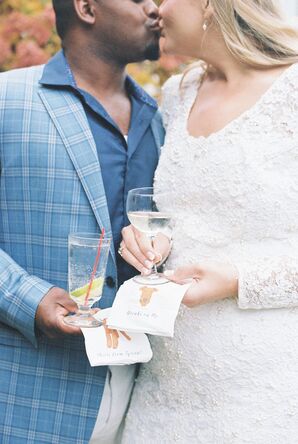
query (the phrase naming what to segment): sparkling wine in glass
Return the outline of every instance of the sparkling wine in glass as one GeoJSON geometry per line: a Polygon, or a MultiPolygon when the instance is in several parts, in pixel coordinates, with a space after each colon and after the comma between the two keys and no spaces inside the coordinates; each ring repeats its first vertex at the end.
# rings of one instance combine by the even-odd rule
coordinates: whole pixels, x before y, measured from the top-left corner
{"type": "MultiPolygon", "coordinates": [[[[135,228],[149,237],[152,242],[159,233],[166,235],[169,239],[171,237],[172,225],[172,218],[170,212],[161,210],[166,203],[168,207],[169,194],[165,193],[154,193],[153,187],[148,187],[146,188],[139,188],[130,190],[127,199],[127,215],[130,222],[135,228]]],[[[134,278],[135,281],[142,284],[151,285],[156,285],[168,282],[168,280],[157,272],[156,266],[155,265],[150,275],[146,276],[139,275],[134,278]]]]}

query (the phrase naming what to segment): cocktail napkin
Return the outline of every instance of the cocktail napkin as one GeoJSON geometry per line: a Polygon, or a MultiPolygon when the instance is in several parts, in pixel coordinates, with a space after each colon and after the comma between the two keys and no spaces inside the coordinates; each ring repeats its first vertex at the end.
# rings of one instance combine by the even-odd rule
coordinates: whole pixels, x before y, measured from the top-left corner
{"type": "Polygon", "coordinates": [[[160,285],[151,286],[138,284],[131,279],[123,284],[118,291],[108,321],[108,325],[112,328],[123,329],[132,332],[141,333],[139,332],[147,333],[152,335],[167,336],[173,337],[175,320],[177,316],[180,305],[184,295],[191,283],[181,285],[171,282],[160,285]]]}
{"type": "Polygon", "coordinates": [[[152,352],[149,341],[146,335],[142,333],[135,333],[127,332],[123,330],[112,329],[107,326],[107,322],[111,309],[104,309],[95,314],[96,318],[104,321],[104,325],[96,328],[82,328],[82,331],[85,338],[85,346],[87,355],[91,366],[118,365],[122,365],[148,362],[152,357],[152,352]]]}

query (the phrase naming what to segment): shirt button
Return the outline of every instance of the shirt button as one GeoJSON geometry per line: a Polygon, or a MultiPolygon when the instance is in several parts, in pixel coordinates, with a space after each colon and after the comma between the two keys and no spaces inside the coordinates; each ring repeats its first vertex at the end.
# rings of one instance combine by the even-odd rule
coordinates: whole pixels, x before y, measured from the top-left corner
{"type": "Polygon", "coordinates": [[[110,288],[114,288],[115,286],[115,281],[113,277],[111,276],[107,276],[105,281],[107,286],[110,288]]]}

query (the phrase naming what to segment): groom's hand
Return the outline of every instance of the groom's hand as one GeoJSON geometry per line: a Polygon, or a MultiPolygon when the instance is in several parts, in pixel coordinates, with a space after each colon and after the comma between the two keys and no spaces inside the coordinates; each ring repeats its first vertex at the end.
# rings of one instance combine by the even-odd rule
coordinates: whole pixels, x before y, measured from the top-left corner
{"type": "Polygon", "coordinates": [[[44,333],[48,337],[52,339],[60,337],[64,335],[78,335],[82,334],[81,329],[77,327],[68,326],[64,321],[64,317],[71,312],[76,312],[78,308],[74,301],[73,302],[66,290],[56,287],[52,287],[41,301],[37,309],[35,319],[36,327],[44,333]]]}
{"type": "Polygon", "coordinates": [[[148,276],[154,264],[162,263],[169,255],[171,247],[171,243],[168,237],[161,233],[158,234],[152,243],[150,239],[131,225],[123,228],[122,233],[122,240],[118,252],[123,258],[127,262],[143,274],[148,276]]]}

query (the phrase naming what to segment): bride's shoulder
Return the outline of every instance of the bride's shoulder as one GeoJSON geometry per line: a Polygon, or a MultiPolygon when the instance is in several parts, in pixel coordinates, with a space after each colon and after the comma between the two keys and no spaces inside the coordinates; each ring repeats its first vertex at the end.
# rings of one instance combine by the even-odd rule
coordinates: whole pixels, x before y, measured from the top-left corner
{"type": "Polygon", "coordinates": [[[182,74],[174,75],[169,78],[164,84],[162,88],[161,107],[164,116],[164,120],[167,120],[167,115],[185,102],[189,96],[193,94],[195,88],[196,90],[204,72],[201,66],[196,67],[192,67],[188,70],[182,74]]]}
{"type": "Polygon", "coordinates": [[[298,63],[295,63],[285,70],[284,76],[281,76],[281,77],[283,81],[283,86],[280,90],[281,94],[288,97],[293,99],[296,100],[298,99],[298,63]]]}
{"type": "Polygon", "coordinates": [[[166,80],[162,87],[162,92],[165,93],[174,89],[178,89],[182,79],[183,74],[175,74],[177,75],[173,75],[166,80]]]}
{"type": "Polygon", "coordinates": [[[175,75],[169,78],[164,84],[162,88],[161,103],[161,109],[164,128],[167,129],[170,121],[173,116],[173,112],[177,107],[179,103],[179,93],[180,85],[182,77],[182,74],[178,75],[175,75]]]}
{"type": "Polygon", "coordinates": [[[177,98],[179,97],[179,92],[182,79],[182,74],[177,74],[179,75],[174,75],[169,78],[164,84],[162,88],[162,108],[164,108],[177,98]]]}
{"type": "Polygon", "coordinates": [[[171,76],[164,84],[162,88],[162,97],[163,99],[169,95],[178,96],[181,91],[185,91],[192,88],[197,86],[204,73],[204,70],[202,66],[195,66],[188,69],[188,70],[181,74],[171,76]]]}
{"type": "MultiPolygon", "coordinates": [[[[285,70],[284,74],[281,77],[276,83],[277,87],[272,89],[273,91],[273,102],[282,108],[284,115],[288,115],[288,119],[293,119],[297,120],[298,114],[298,63],[295,63],[285,70]]],[[[270,100],[270,94],[269,97],[270,100]]]]}
{"type": "Polygon", "coordinates": [[[285,69],[279,77],[275,81],[270,89],[264,94],[264,98],[261,102],[261,112],[259,114],[261,120],[265,115],[265,119],[272,124],[272,131],[284,134],[286,139],[289,136],[295,135],[295,140],[297,140],[298,132],[298,63],[294,63],[285,69]]]}

